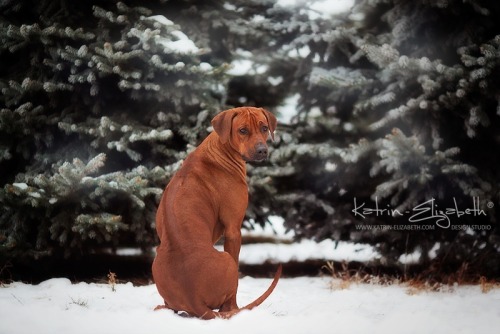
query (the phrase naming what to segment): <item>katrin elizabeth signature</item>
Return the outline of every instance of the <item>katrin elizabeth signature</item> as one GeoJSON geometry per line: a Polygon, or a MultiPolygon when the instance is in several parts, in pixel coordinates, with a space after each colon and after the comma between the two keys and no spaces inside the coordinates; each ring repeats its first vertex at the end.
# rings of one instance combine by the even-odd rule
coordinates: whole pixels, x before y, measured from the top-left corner
{"type": "Polygon", "coordinates": [[[354,200],[354,208],[352,211],[356,217],[360,217],[364,219],[369,215],[382,216],[392,216],[390,217],[404,216],[408,214],[411,214],[407,221],[414,223],[418,223],[432,221],[438,226],[445,229],[451,227],[451,218],[453,217],[460,218],[464,216],[487,216],[486,212],[480,208],[480,201],[479,197],[473,197],[473,208],[459,209],[455,196],[453,199],[454,207],[450,207],[443,209],[439,209],[435,199],[433,198],[419,204],[410,210],[401,211],[390,207],[386,208],[379,208],[378,198],[375,198],[375,208],[366,207],[366,203],[364,202],[358,205],[356,197],[354,200]]]}

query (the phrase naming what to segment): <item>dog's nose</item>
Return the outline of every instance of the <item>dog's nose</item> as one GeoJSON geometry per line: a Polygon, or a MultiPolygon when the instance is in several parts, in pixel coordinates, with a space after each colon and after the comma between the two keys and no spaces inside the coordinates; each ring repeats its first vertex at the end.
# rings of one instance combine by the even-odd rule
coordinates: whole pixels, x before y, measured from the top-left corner
{"type": "Polygon", "coordinates": [[[267,158],[268,153],[268,149],[266,145],[262,143],[259,143],[255,145],[255,148],[257,159],[260,160],[267,158]]]}

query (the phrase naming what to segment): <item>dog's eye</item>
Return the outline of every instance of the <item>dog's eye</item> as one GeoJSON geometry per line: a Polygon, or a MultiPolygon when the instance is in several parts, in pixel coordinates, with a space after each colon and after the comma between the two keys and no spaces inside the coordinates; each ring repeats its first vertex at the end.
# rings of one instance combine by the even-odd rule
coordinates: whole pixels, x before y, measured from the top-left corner
{"type": "Polygon", "coordinates": [[[248,129],[244,128],[240,128],[242,129],[239,129],[240,134],[245,135],[249,134],[248,133],[248,129]]]}
{"type": "Polygon", "coordinates": [[[261,131],[264,132],[268,132],[268,127],[266,126],[262,126],[262,127],[261,131]]]}

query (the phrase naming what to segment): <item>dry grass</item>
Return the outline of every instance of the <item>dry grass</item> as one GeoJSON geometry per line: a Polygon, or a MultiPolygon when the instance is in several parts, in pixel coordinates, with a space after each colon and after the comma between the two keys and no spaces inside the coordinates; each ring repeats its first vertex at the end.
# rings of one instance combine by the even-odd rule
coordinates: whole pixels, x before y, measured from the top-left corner
{"type": "Polygon", "coordinates": [[[438,267],[433,266],[417,275],[410,277],[406,275],[402,278],[396,276],[384,275],[374,275],[367,272],[361,268],[354,270],[348,268],[348,264],[344,262],[340,264],[340,268],[336,268],[336,266],[331,260],[321,267],[332,279],[329,284],[330,290],[340,290],[349,289],[352,284],[371,284],[385,286],[397,284],[402,284],[407,287],[407,295],[416,295],[425,292],[453,292],[455,287],[466,285],[478,285],[483,293],[487,293],[494,289],[500,289],[500,281],[488,279],[483,276],[474,279],[468,264],[464,263],[456,272],[446,274],[438,270],[438,267]]]}
{"type": "Polygon", "coordinates": [[[423,292],[453,292],[454,285],[448,285],[438,282],[426,280],[412,279],[404,283],[407,287],[406,293],[409,295],[417,295],[423,292]]]}
{"type": "MultiPolygon", "coordinates": [[[[71,302],[70,304],[76,305],[81,307],[88,308],[88,301],[80,298],[75,300],[76,299],[71,298],[71,302]]],[[[69,309],[69,307],[65,308],[68,309],[69,309]]]]}
{"type": "Polygon", "coordinates": [[[347,262],[342,262],[339,270],[335,269],[335,264],[331,261],[327,261],[325,265],[322,268],[330,275],[332,279],[328,286],[332,290],[341,290],[348,289],[353,284],[366,284],[389,285],[400,283],[397,278],[391,278],[385,275],[372,275],[366,272],[362,269],[353,270],[348,268],[347,262]]]}
{"type": "Polygon", "coordinates": [[[350,275],[348,270],[336,271],[334,265],[333,261],[327,261],[325,265],[321,268],[324,269],[331,275],[332,279],[329,284],[330,290],[341,290],[348,289],[353,281],[351,280],[350,275]]]}
{"type": "Polygon", "coordinates": [[[500,289],[500,282],[486,279],[483,275],[480,279],[479,283],[481,288],[481,290],[483,293],[487,293],[492,290],[495,289],[500,289]]]}
{"type": "Polygon", "coordinates": [[[110,271],[109,272],[108,276],[107,274],[108,280],[108,284],[110,285],[113,292],[116,292],[116,287],[117,281],[116,277],[117,277],[115,273],[110,271]]]}

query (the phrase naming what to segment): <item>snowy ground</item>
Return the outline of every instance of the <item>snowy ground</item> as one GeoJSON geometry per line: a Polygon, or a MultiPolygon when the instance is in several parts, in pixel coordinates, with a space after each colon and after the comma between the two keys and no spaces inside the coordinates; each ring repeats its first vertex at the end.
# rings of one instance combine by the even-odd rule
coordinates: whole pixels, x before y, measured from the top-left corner
{"type": "MultiPolygon", "coordinates": [[[[245,311],[229,320],[216,319],[209,321],[180,317],[167,310],[153,311],[153,307],[162,302],[154,285],[135,287],[130,283],[117,285],[114,293],[108,284],[71,284],[70,280],[58,278],[45,281],[38,285],[29,285],[21,283],[11,283],[0,288],[0,333],[12,334],[21,333],[68,333],[77,334],[102,333],[106,334],[149,333],[217,333],[221,334],[270,333],[448,333],[497,333],[500,326],[500,289],[495,289],[484,295],[478,286],[455,287],[453,292],[424,292],[414,295],[408,294],[407,288],[402,286],[352,285],[343,290],[329,288],[332,280],[328,278],[304,278],[282,279],[273,294],[259,307],[251,311],[245,311]]],[[[271,279],[254,279],[246,277],[240,280],[238,303],[243,305],[251,301],[266,289],[271,279]]]]}
{"type": "MultiPolygon", "coordinates": [[[[254,226],[254,230],[242,230],[242,236],[255,237],[272,238],[285,243],[270,243],[248,244],[242,246],[239,259],[241,263],[253,265],[263,263],[268,260],[277,263],[285,263],[291,261],[320,260],[329,261],[348,261],[367,262],[381,256],[370,245],[360,244],[355,244],[347,242],[337,242],[327,239],[318,243],[312,240],[293,241],[294,234],[291,230],[287,232],[284,226],[284,220],[280,217],[273,216],[269,218],[272,224],[268,224],[263,228],[258,225],[254,226]]],[[[219,250],[224,249],[221,246],[219,250]]]]}
{"type": "MultiPolygon", "coordinates": [[[[154,285],[134,287],[131,283],[116,285],[114,292],[109,284],[72,283],[64,278],[56,278],[34,285],[17,282],[0,286],[0,334],[35,333],[40,334],[65,333],[78,334],[101,333],[106,334],[169,333],[216,333],[220,334],[271,333],[447,333],[497,333],[500,326],[500,289],[495,289],[486,294],[482,293],[479,286],[460,286],[446,292],[422,292],[411,295],[405,285],[384,286],[367,284],[352,284],[345,289],[340,289],[340,282],[327,277],[319,278],[282,278],[272,295],[259,307],[251,311],[245,311],[229,320],[216,319],[209,321],[180,317],[167,310],[153,311],[154,307],[162,302],[154,285]]],[[[314,259],[337,260],[346,259],[362,261],[378,256],[369,246],[340,243],[337,248],[331,240],[316,244],[309,240],[299,243],[271,245],[245,245],[241,252],[242,262],[255,263],[270,259],[277,261],[314,259]]],[[[238,303],[242,307],[255,299],[267,288],[271,280],[246,277],[239,280],[238,303]]],[[[273,218],[273,227],[279,239],[291,240],[292,236],[286,233],[279,218],[273,218]]],[[[271,226],[244,233],[255,236],[268,236],[272,235],[271,226]]]]}

